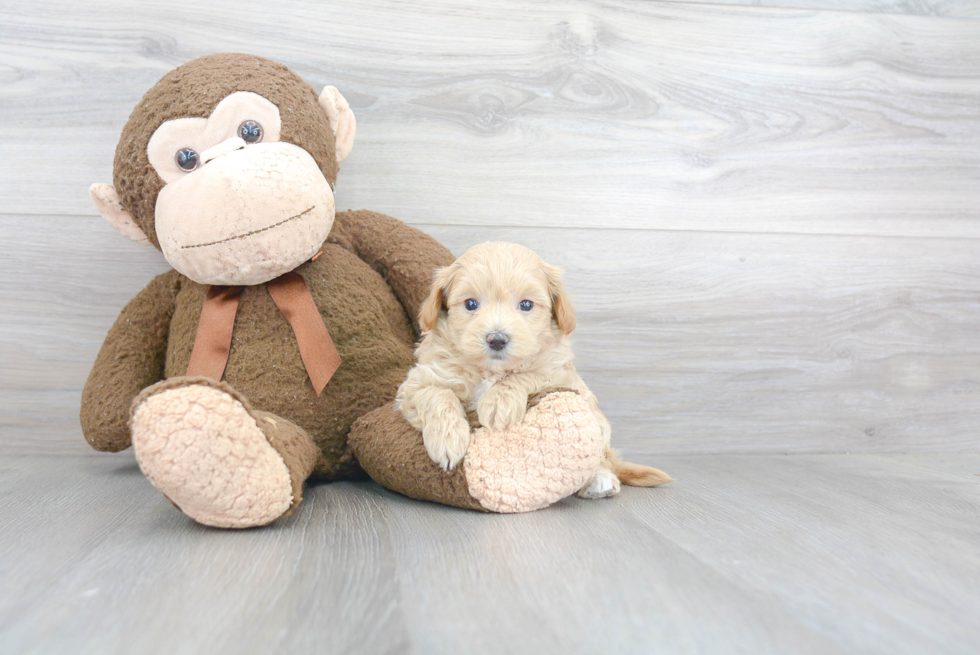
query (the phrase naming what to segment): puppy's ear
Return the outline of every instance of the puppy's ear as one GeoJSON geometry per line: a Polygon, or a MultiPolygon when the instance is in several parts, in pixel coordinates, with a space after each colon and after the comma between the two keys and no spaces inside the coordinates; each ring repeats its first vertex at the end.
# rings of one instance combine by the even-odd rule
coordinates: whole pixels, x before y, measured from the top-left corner
{"type": "Polygon", "coordinates": [[[562,271],[557,267],[545,264],[545,271],[552,302],[552,314],[560,330],[567,335],[571,333],[576,327],[576,320],[574,308],[562,282],[562,271]]]}
{"type": "Polygon", "coordinates": [[[445,310],[444,299],[450,288],[460,267],[455,263],[449,266],[437,269],[434,273],[433,285],[429,295],[420,307],[418,320],[421,331],[426,332],[430,331],[435,327],[440,311],[445,310]]]}

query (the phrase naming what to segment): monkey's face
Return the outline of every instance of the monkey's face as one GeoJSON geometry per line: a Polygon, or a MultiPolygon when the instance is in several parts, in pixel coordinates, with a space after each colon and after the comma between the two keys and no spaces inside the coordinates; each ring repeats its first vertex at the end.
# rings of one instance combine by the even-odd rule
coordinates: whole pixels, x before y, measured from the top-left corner
{"type": "Polygon", "coordinates": [[[117,150],[114,174],[116,186],[96,183],[89,191],[99,211],[118,230],[132,240],[159,246],[169,263],[182,274],[201,284],[252,285],[264,283],[295,268],[316,254],[330,232],[335,214],[332,186],[339,164],[352,150],[356,124],[348,103],[334,87],[327,86],[320,95],[284,66],[250,55],[228,54],[203,57],[171,71],[145,95],[125,126],[117,150]]]}
{"type": "Polygon", "coordinates": [[[175,269],[199,283],[227,285],[250,285],[263,283],[297,267],[316,253],[329,233],[334,217],[334,198],[329,184],[311,155],[299,146],[279,141],[281,125],[278,107],[255,93],[237,92],[221,101],[209,118],[184,118],[167,121],[155,131],[148,144],[149,162],[166,184],[158,196],[155,208],[155,231],[164,256],[175,269]]]}

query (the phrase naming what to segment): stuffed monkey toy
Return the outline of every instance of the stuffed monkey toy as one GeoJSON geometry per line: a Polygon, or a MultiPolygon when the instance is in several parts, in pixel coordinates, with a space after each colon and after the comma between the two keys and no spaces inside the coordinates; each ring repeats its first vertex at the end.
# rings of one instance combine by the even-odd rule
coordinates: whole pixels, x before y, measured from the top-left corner
{"type": "MultiPolygon", "coordinates": [[[[116,452],[133,446],[141,470],[178,509],[202,524],[231,528],[263,526],[289,514],[300,504],[306,479],[336,480],[371,473],[381,483],[414,497],[487,511],[525,511],[569,495],[587,480],[595,462],[583,462],[584,480],[573,475],[561,485],[542,481],[540,470],[522,478],[519,459],[500,459],[500,447],[472,457],[477,475],[465,476],[470,453],[455,473],[445,474],[426,456],[420,435],[388,406],[412,364],[418,329],[414,320],[432,282],[433,269],[453,263],[452,254],[432,238],[388,216],[368,211],[335,212],[333,191],[339,164],[352,150],[356,121],[345,98],[331,85],[318,94],[286,66],[245,54],[219,54],[196,59],[166,74],[138,103],[124,128],[115,154],[113,184],[93,184],[89,193],[102,216],[125,237],[159,249],[174,269],[155,278],[124,308],[106,338],[82,393],[81,422],[85,439],[97,450],[116,452]],[[353,444],[351,426],[361,417],[353,444]]],[[[559,451],[563,443],[592,444],[598,437],[573,393],[546,396],[513,433],[551,434],[559,451]],[[566,430],[556,429],[555,413],[564,415],[566,430]]],[[[507,442],[507,430],[474,439],[474,443],[507,442]]],[[[601,446],[585,445],[588,456],[598,461],[601,446]]]]}

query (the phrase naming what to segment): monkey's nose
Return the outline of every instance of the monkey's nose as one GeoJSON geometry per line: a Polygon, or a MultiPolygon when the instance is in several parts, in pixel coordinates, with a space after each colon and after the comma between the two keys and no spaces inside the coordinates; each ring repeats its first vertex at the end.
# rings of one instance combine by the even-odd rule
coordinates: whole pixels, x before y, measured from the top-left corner
{"type": "Polygon", "coordinates": [[[228,153],[245,147],[246,143],[242,138],[237,136],[228,139],[208,149],[201,153],[201,159],[202,165],[210,161],[228,153]]]}
{"type": "Polygon", "coordinates": [[[504,349],[510,340],[507,335],[501,332],[494,332],[487,335],[486,339],[491,349],[498,352],[504,349]]]}

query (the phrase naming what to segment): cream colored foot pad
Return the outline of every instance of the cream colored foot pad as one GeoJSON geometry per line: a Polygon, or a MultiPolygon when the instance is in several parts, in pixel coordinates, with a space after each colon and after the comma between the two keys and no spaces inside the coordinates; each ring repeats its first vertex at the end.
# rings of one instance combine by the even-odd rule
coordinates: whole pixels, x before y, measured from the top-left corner
{"type": "Polygon", "coordinates": [[[289,472],[282,458],[269,443],[254,419],[240,403],[227,393],[209,386],[193,385],[169,390],[150,396],[136,409],[132,421],[132,438],[137,460],[142,470],[154,485],[186,514],[198,522],[215,527],[242,528],[268,524],[286,512],[293,500],[289,472]]]}

